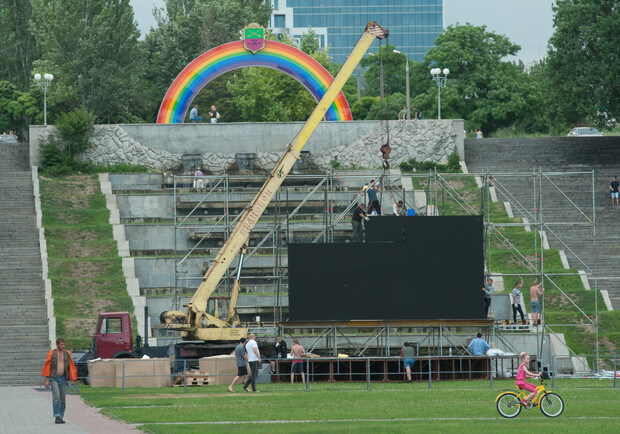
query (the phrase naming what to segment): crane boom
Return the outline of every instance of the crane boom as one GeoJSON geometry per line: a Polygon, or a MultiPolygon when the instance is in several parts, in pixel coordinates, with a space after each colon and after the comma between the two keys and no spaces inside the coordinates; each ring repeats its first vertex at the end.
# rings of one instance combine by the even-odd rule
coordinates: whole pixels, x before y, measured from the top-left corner
{"type": "MultiPolygon", "coordinates": [[[[251,203],[244,211],[233,231],[204,276],[202,281],[189,303],[183,324],[167,323],[166,328],[181,330],[183,339],[195,339],[211,341],[222,340],[235,340],[247,334],[247,329],[239,327],[231,327],[230,321],[224,321],[206,312],[209,299],[239,251],[246,246],[249,235],[280,186],[298,159],[302,150],[344,85],[376,38],[384,39],[389,33],[373,21],[368,23],[362,36],[322,98],[306,122],[292,142],[287,146],[286,150],[251,203]]],[[[236,308],[231,301],[230,309],[236,308]]],[[[238,290],[238,284],[232,291],[238,290]]],[[[236,301],[236,293],[232,298],[236,301]]]]}

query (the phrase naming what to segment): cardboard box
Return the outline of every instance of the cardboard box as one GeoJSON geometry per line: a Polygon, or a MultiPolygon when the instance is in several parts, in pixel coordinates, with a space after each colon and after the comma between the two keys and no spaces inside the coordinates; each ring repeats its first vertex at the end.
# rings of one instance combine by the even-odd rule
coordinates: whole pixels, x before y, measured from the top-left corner
{"type": "Polygon", "coordinates": [[[125,387],[166,387],[171,385],[170,360],[167,358],[153,358],[151,359],[101,359],[88,362],[89,374],[91,383],[91,387],[110,387],[123,388],[123,374],[125,387]]]}
{"type": "Polygon", "coordinates": [[[113,359],[99,359],[87,361],[91,387],[95,388],[100,387],[116,387],[116,366],[113,359]]]}
{"type": "Polygon", "coordinates": [[[124,376],[124,387],[166,387],[171,386],[171,375],[170,362],[169,358],[153,358],[149,359],[116,359],[116,382],[115,386],[118,388],[123,388],[123,374],[124,376]]]}
{"type": "Polygon", "coordinates": [[[236,360],[234,355],[220,355],[218,356],[206,357],[199,359],[199,372],[208,372],[210,375],[209,385],[220,384],[230,384],[236,375],[237,371],[236,360]]]}

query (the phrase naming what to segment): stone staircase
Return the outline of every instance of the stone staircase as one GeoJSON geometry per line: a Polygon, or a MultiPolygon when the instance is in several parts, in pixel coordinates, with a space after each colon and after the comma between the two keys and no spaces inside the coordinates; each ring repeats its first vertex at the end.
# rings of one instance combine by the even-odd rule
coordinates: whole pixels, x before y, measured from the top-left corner
{"type": "Polygon", "coordinates": [[[496,181],[498,200],[510,202],[515,216],[525,217],[531,222],[537,221],[542,213],[542,219],[547,226],[546,233],[550,247],[565,250],[570,267],[595,273],[596,278],[589,276],[590,287],[607,290],[614,310],[620,309],[620,232],[617,227],[620,222],[620,208],[612,208],[608,186],[613,176],[620,176],[620,137],[557,138],[465,140],[465,160],[470,173],[491,173],[496,181]],[[516,176],[507,174],[531,174],[539,169],[546,173],[544,177],[516,176]],[[535,190],[542,185],[542,193],[539,203],[535,198],[535,190]],[[594,181],[592,175],[594,169],[594,181]]]}
{"type": "Polygon", "coordinates": [[[31,173],[28,166],[28,146],[22,143],[12,144],[2,143],[0,147],[0,224],[0,327],[0,386],[30,385],[40,384],[42,364],[49,349],[47,316],[42,277],[42,269],[31,173]]]}

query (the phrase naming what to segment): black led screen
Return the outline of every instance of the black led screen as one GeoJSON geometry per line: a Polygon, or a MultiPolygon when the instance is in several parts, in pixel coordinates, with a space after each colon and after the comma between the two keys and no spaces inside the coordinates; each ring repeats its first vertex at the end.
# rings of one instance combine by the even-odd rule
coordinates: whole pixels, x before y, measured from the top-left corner
{"type": "Polygon", "coordinates": [[[480,216],[432,217],[375,217],[367,227],[367,238],[376,241],[363,243],[288,244],[289,273],[289,321],[403,320],[446,319],[481,319],[483,315],[483,222],[480,216]],[[379,241],[376,234],[391,234],[389,241],[379,241]],[[403,241],[393,241],[396,233],[400,234],[402,227],[403,241]],[[399,225],[398,229],[381,227],[383,225],[399,225]]]}

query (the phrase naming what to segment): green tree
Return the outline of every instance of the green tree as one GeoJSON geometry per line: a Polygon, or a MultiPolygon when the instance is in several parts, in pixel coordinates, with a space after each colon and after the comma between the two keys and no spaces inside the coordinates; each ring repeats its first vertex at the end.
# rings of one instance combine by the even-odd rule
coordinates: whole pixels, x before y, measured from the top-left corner
{"type": "Polygon", "coordinates": [[[392,94],[382,102],[377,98],[369,109],[365,119],[372,120],[370,119],[379,120],[394,120],[398,119],[398,113],[406,104],[406,96],[400,93],[392,94]]]}
{"type": "Polygon", "coordinates": [[[132,111],[143,104],[142,93],[144,72],[143,67],[143,56],[138,44],[139,31],[134,21],[133,10],[128,0],[91,0],[87,2],[79,0],[31,0],[33,8],[33,22],[38,43],[43,54],[43,59],[53,65],[55,78],[52,90],[59,102],[65,106],[66,111],[79,108],[89,111],[105,122],[117,122],[132,118],[132,111]]]}
{"type": "Polygon", "coordinates": [[[400,93],[405,94],[406,90],[405,67],[404,55],[392,52],[396,47],[390,44],[381,44],[378,51],[363,58],[360,63],[365,70],[363,75],[364,81],[364,95],[371,96],[380,96],[380,88],[381,64],[383,64],[384,96],[395,93],[400,93]]]}
{"type": "Polygon", "coordinates": [[[351,107],[352,116],[354,120],[362,120],[366,119],[372,106],[376,103],[379,103],[379,97],[362,96],[359,102],[356,101],[351,107]]]}
{"type": "Polygon", "coordinates": [[[31,69],[33,59],[37,56],[36,43],[30,31],[30,22],[32,9],[30,0],[0,0],[0,36],[1,43],[0,48],[0,80],[6,80],[12,82],[22,91],[27,91],[32,80],[31,69]]]}
{"type": "Polygon", "coordinates": [[[620,70],[620,6],[617,0],[557,0],[553,6],[555,31],[549,42],[546,73],[548,80],[547,88],[551,101],[549,113],[557,121],[571,124],[590,120],[600,127],[608,126],[611,120],[620,118],[620,88],[619,84],[620,70]]]}
{"type": "Polygon", "coordinates": [[[304,33],[300,39],[300,50],[310,55],[312,55],[319,52],[319,41],[314,30],[310,26],[308,31],[304,33]]]}
{"type": "Polygon", "coordinates": [[[21,104],[19,104],[18,99],[21,93],[14,84],[7,81],[0,81],[0,134],[3,132],[7,132],[11,130],[16,131],[23,111],[21,104]]]}
{"type": "Polygon", "coordinates": [[[273,85],[258,68],[248,68],[243,71],[243,80],[231,80],[228,84],[228,89],[233,96],[233,102],[240,109],[242,120],[253,122],[275,122],[290,121],[291,117],[290,112],[279,99],[281,94],[275,91],[273,85]]]}
{"type": "MultiPolygon", "coordinates": [[[[317,103],[311,93],[301,84],[294,79],[278,71],[268,68],[251,68],[235,72],[232,76],[227,87],[232,96],[236,111],[240,113],[238,120],[255,122],[262,121],[305,121],[316,107],[317,103]],[[273,108],[265,108],[264,104],[274,104],[273,108]],[[244,107],[250,103],[253,107],[244,107]],[[263,95],[264,91],[271,95],[263,95]]],[[[311,29],[302,36],[300,46],[310,51],[306,53],[310,55],[329,71],[336,68],[330,61],[328,50],[318,50],[318,44],[314,33],[311,29]]],[[[293,45],[293,40],[286,35],[278,37],[278,42],[293,45]]],[[[267,38],[273,40],[276,36],[268,33],[267,38]]]]}
{"type": "MultiPolygon", "coordinates": [[[[214,47],[239,39],[239,31],[252,22],[256,22],[266,27],[269,21],[271,10],[270,3],[262,0],[166,0],[166,12],[158,15],[158,28],[153,30],[146,36],[143,46],[147,53],[147,80],[149,84],[146,89],[149,100],[148,105],[153,120],[168,88],[176,76],[194,59],[214,47]]],[[[204,90],[213,96],[206,107],[224,99],[213,86],[208,85],[204,90]]],[[[228,98],[226,87],[220,86],[222,93],[228,98]]],[[[223,104],[219,103],[218,111],[223,104]]]]}
{"type": "Polygon", "coordinates": [[[520,48],[505,36],[487,31],[485,26],[467,25],[448,26],[445,32],[436,39],[436,46],[430,49],[425,56],[424,61],[415,63],[412,69],[414,102],[422,111],[427,119],[436,116],[438,103],[438,89],[429,72],[432,67],[448,68],[450,72],[446,86],[441,89],[441,106],[442,118],[462,118],[469,121],[469,126],[473,128],[481,128],[485,135],[500,128],[513,125],[527,117],[537,116],[541,119],[543,103],[540,91],[533,92],[533,86],[523,64],[501,60],[507,56],[515,55],[520,48]]]}
{"type": "Polygon", "coordinates": [[[15,131],[19,137],[27,138],[28,130],[28,126],[34,118],[43,121],[42,108],[43,104],[42,99],[42,93],[39,88],[32,88],[27,92],[23,92],[18,89],[16,85],[7,81],[0,81],[0,132],[15,131]]]}

